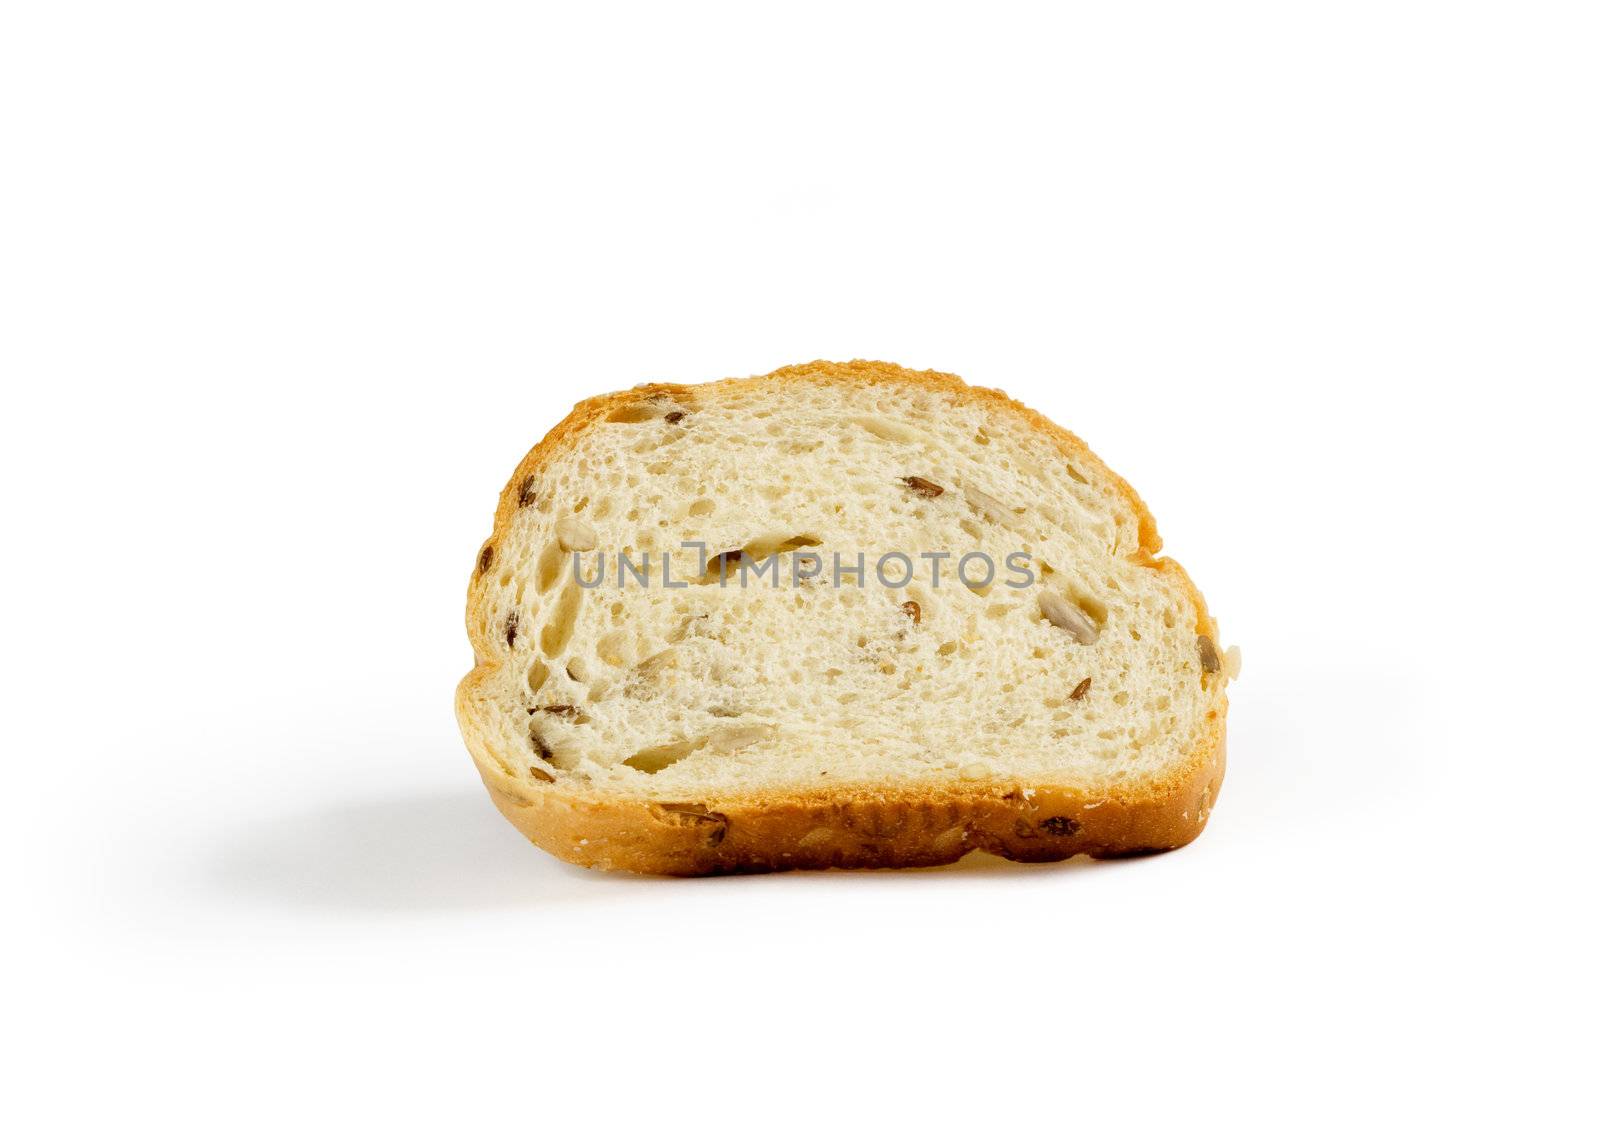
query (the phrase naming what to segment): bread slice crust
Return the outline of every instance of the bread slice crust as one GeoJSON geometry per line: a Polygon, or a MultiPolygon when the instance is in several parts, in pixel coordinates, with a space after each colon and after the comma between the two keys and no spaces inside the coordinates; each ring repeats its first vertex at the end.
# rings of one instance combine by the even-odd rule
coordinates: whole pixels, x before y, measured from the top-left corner
{"type": "Polygon", "coordinates": [[[941,387],[947,392],[1016,414],[1068,458],[1093,463],[1112,481],[1140,522],[1135,562],[1170,574],[1192,601],[1195,633],[1216,637],[1216,627],[1198,590],[1175,560],[1155,557],[1161,546],[1154,519],[1132,487],[1110,470],[1076,436],[996,390],[971,386],[951,374],[908,370],[890,363],[816,361],[767,374],[700,385],[649,384],[583,401],[524,457],[499,498],[493,534],[481,550],[469,589],[467,625],[478,662],[457,688],[456,711],[463,737],[495,805],[530,841],[563,860],[595,868],[681,876],[823,868],[925,867],[950,863],[975,850],[1023,862],[1052,862],[1078,855],[1113,858],[1165,851],[1191,842],[1204,828],[1221,785],[1225,763],[1226,695],[1219,689],[1196,744],[1163,776],[1091,792],[1044,781],[934,780],[708,794],[672,800],[587,787],[565,778],[543,783],[516,776],[496,750],[478,708],[496,673],[495,648],[479,637],[484,584],[495,548],[518,510],[525,485],[598,422],[620,410],[670,397],[691,401],[715,398],[722,387],[750,382],[908,384],[941,387]]]}

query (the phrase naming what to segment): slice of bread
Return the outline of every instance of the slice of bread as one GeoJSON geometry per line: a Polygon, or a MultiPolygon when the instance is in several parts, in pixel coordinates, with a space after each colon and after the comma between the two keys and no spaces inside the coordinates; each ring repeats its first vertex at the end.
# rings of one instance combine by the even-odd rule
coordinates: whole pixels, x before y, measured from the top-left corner
{"type": "Polygon", "coordinates": [[[566,861],[671,875],[804,868],[934,865],[979,849],[1025,862],[1149,853],[1184,845],[1203,829],[1223,776],[1226,679],[1237,671],[1237,649],[1219,650],[1217,626],[1185,572],[1159,551],[1155,523],[1135,492],[1072,435],[996,391],[969,387],[951,375],[860,361],[798,365],[760,377],[693,386],[653,384],[583,402],[523,459],[504,492],[469,586],[467,623],[477,663],[457,689],[457,714],[468,747],[497,807],[532,841],[566,861]]]}

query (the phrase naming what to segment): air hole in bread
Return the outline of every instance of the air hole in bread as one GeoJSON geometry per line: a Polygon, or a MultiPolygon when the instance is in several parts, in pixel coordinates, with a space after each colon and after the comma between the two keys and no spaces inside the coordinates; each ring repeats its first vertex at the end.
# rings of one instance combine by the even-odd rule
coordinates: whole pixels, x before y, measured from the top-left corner
{"type": "Polygon", "coordinates": [[[677,423],[683,419],[684,414],[680,408],[669,401],[651,399],[623,405],[615,409],[605,417],[607,422],[628,424],[641,423],[657,420],[664,420],[670,415],[676,414],[676,418],[668,423],[677,423]]]}
{"type": "Polygon", "coordinates": [[[601,637],[596,644],[596,654],[604,663],[617,668],[630,666],[634,661],[636,649],[633,635],[625,630],[616,630],[601,637]]]}
{"type": "Polygon", "coordinates": [[[1104,629],[1109,617],[1109,611],[1107,606],[1092,595],[1076,590],[1070,594],[1075,605],[1100,629],[1104,629]]]}
{"type": "Polygon", "coordinates": [[[583,599],[583,589],[570,582],[563,590],[549,621],[545,625],[541,633],[541,649],[546,656],[554,658],[565,652],[575,630],[583,599]]]}
{"type": "Polygon", "coordinates": [[[690,740],[683,740],[642,749],[625,760],[623,764],[632,769],[647,774],[654,774],[688,757],[700,749],[705,743],[705,738],[690,740]]]}
{"type": "Polygon", "coordinates": [[[896,421],[876,416],[859,416],[853,419],[855,423],[877,438],[890,442],[910,444],[921,442],[923,438],[916,430],[896,421]]]}
{"type": "Polygon", "coordinates": [[[726,577],[732,584],[741,569],[748,572],[747,585],[763,584],[771,586],[775,580],[779,586],[789,579],[777,565],[765,566],[766,560],[776,554],[788,554],[821,545],[821,540],[811,535],[771,534],[757,537],[738,549],[727,550],[708,557],[705,570],[698,580],[702,584],[719,583],[726,577]]]}
{"type": "Polygon", "coordinates": [[[552,541],[546,544],[537,561],[536,588],[541,593],[547,593],[556,583],[569,559],[557,542],[552,541]]]}

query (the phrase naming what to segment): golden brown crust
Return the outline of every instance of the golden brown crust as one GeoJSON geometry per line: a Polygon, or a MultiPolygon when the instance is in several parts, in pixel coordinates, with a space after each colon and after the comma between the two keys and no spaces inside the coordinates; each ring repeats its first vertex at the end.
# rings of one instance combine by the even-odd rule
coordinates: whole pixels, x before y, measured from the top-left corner
{"type": "MultiPolygon", "coordinates": [[[[481,659],[457,688],[457,714],[464,737],[497,808],[531,841],[564,860],[592,867],[671,875],[695,875],[808,868],[914,867],[949,863],[976,849],[1027,863],[1061,860],[1079,854],[1103,858],[1163,851],[1187,844],[1203,830],[1224,772],[1226,696],[1219,693],[1199,743],[1167,778],[1099,795],[1045,783],[943,781],[876,787],[843,784],[807,791],[763,791],[671,801],[578,788],[564,781],[541,783],[515,777],[487,741],[473,705],[493,670],[493,661],[481,659]]],[[[479,603],[496,547],[537,473],[596,421],[619,409],[666,397],[685,407],[737,381],[913,383],[936,385],[1019,416],[1071,459],[1093,465],[1114,483],[1138,521],[1138,542],[1128,556],[1177,578],[1194,603],[1196,632],[1215,635],[1216,629],[1199,592],[1176,561],[1155,558],[1161,544],[1154,520],[1136,492],[1074,435],[996,390],[972,387],[951,374],[903,369],[888,362],[815,362],[783,368],[767,375],[695,386],[652,384],[583,401],[522,460],[500,497],[493,535],[480,551],[469,592],[467,624],[477,656],[493,655],[489,642],[479,638],[479,603]]]]}
{"type": "Polygon", "coordinates": [[[598,868],[682,876],[824,868],[922,867],[950,863],[975,850],[1025,862],[1059,861],[1078,854],[1109,858],[1163,851],[1187,844],[1203,831],[1223,774],[1223,722],[1218,716],[1194,771],[1173,779],[1162,792],[1101,797],[1050,785],[1028,786],[990,782],[742,796],[670,804],[641,797],[577,794],[554,785],[535,792],[508,776],[479,766],[495,805],[529,840],[566,861],[598,868]]]}

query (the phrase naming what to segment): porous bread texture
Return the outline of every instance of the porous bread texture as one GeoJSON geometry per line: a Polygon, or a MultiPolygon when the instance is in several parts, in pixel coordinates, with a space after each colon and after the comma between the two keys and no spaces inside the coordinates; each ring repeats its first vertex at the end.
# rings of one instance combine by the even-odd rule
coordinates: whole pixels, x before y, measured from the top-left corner
{"type": "MultiPolygon", "coordinates": [[[[1076,439],[1008,398],[943,375],[859,362],[810,364],[761,377],[697,386],[649,386],[584,402],[526,458],[508,485],[470,586],[468,624],[478,663],[457,694],[464,734],[502,809],[538,810],[551,796],[652,802],[655,816],[683,810],[696,825],[710,802],[746,801],[978,794],[1047,788],[1086,804],[1177,795],[1206,776],[1204,800],[1193,804],[1196,834],[1220,779],[1224,685],[1237,653],[1222,654],[1215,625],[1182,569],[1161,558],[1153,521],[1134,492],[1076,439]],[[760,576],[698,576],[701,557],[686,541],[766,567],[760,576]],[[998,567],[989,586],[963,584],[956,562],[978,550],[998,567]],[[891,551],[913,563],[909,585],[886,586],[874,566],[891,551]],[[648,583],[618,577],[616,554],[651,564],[648,583]],[[604,581],[586,589],[574,578],[573,549],[589,577],[603,555],[604,581]],[[663,585],[663,553],[679,585],[663,585]],[[944,553],[937,585],[928,555],[944,553]]],[[[884,571],[897,584],[906,572],[897,558],[884,571]]],[[[982,581],[983,562],[972,558],[966,580],[982,581]]],[[[561,854],[593,863],[575,841],[561,854]]],[[[1146,849],[1138,838],[1108,848],[1146,849]]]]}

